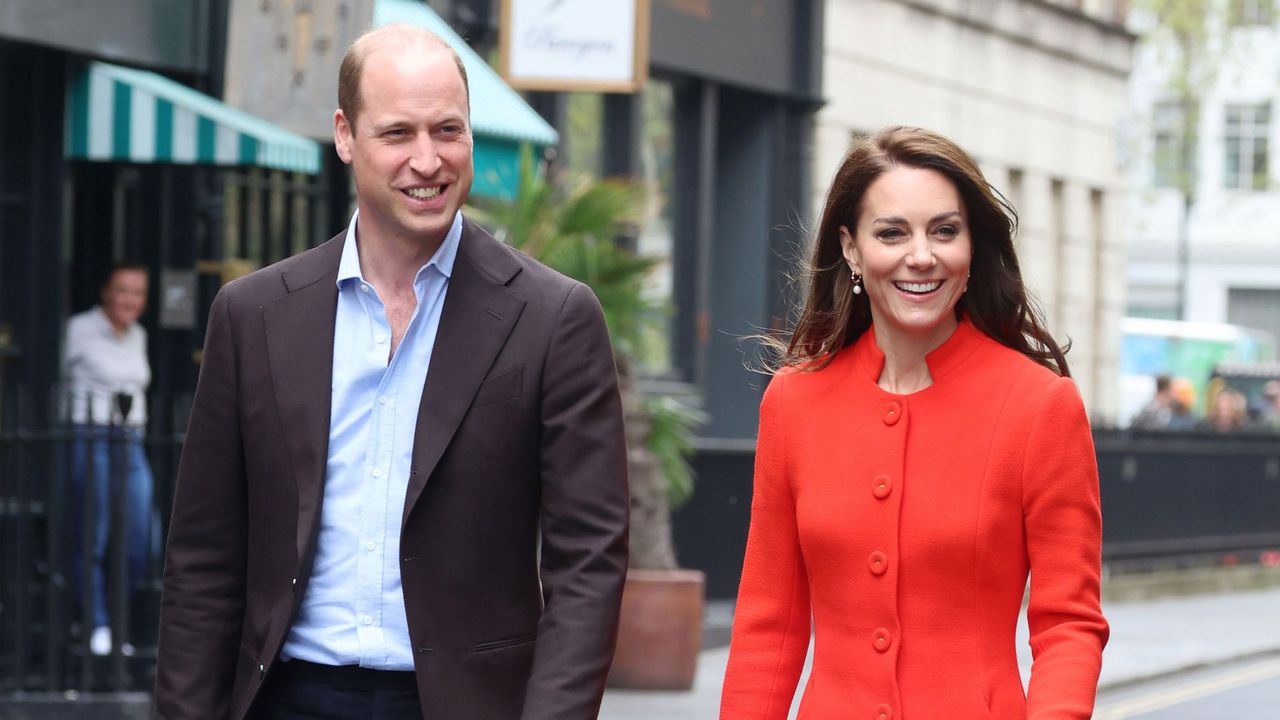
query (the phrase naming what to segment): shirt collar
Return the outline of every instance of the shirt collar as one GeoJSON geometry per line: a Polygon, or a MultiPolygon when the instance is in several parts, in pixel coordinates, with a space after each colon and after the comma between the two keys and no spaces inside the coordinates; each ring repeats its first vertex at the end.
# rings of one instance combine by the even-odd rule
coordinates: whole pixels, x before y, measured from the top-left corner
{"type": "MultiPolygon", "coordinates": [[[[418,272],[419,278],[423,269],[434,266],[445,278],[451,277],[459,246],[462,229],[462,214],[459,210],[455,215],[452,224],[440,246],[429,260],[418,272]]],[[[360,266],[356,241],[358,210],[353,215],[348,227],[337,275],[337,284],[340,289],[344,281],[352,279],[364,280],[360,266]]]]}

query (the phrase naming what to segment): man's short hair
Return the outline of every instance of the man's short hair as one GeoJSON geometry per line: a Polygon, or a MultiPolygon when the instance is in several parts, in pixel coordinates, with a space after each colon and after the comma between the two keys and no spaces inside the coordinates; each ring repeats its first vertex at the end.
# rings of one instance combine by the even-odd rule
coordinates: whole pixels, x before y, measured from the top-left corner
{"type": "Polygon", "coordinates": [[[442,38],[429,30],[402,23],[396,23],[369,31],[357,38],[346,50],[340,64],[338,80],[338,104],[349,125],[354,126],[363,101],[360,87],[365,61],[370,51],[384,38],[392,40],[403,46],[419,43],[438,46],[450,54],[454,61],[465,90],[469,108],[469,81],[465,66],[459,54],[442,38]]]}

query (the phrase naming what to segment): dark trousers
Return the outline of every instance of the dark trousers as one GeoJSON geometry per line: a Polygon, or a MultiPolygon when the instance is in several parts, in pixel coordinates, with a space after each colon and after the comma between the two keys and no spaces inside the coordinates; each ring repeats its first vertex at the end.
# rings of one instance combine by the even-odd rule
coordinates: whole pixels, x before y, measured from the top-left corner
{"type": "Polygon", "coordinates": [[[334,667],[293,660],[279,663],[273,668],[248,716],[252,720],[420,720],[422,716],[414,673],[374,670],[350,666],[334,667]]]}

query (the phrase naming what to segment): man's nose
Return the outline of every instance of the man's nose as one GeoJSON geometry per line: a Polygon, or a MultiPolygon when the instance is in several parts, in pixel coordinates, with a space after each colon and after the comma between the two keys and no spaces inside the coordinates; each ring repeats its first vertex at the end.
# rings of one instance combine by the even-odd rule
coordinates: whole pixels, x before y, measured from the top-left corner
{"type": "Polygon", "coordinates": [[[413,154],[410,160],[410,167],[416,172],[423,175],[431,175],[438,169],[440,162],[434,140],[430,135],[424,135],[414,143],[413,154]]]}

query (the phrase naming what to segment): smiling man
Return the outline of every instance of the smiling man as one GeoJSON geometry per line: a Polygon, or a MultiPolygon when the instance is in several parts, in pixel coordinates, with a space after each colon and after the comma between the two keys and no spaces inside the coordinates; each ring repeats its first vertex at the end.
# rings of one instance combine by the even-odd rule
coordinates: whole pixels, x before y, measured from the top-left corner
{"type": "Polygon", "coordinates": [[[333,131],[337,154],[353,169],[358,208],[345,232],[316,248],[224,286],[211,309],[201,374],[182,456],[167,552],[156,692],[156,714],[163,718],[330,718],[567,719],[596,717],[612,653],[626,564],[627,498],[625,448],[615,369],[600,306],[591,292],[496,241],[460,213],[472,181],[472,140],[466,72],[455,53],[435,35],[408,26],[389,26],[360,37],[343,56],[333,131]]]}

